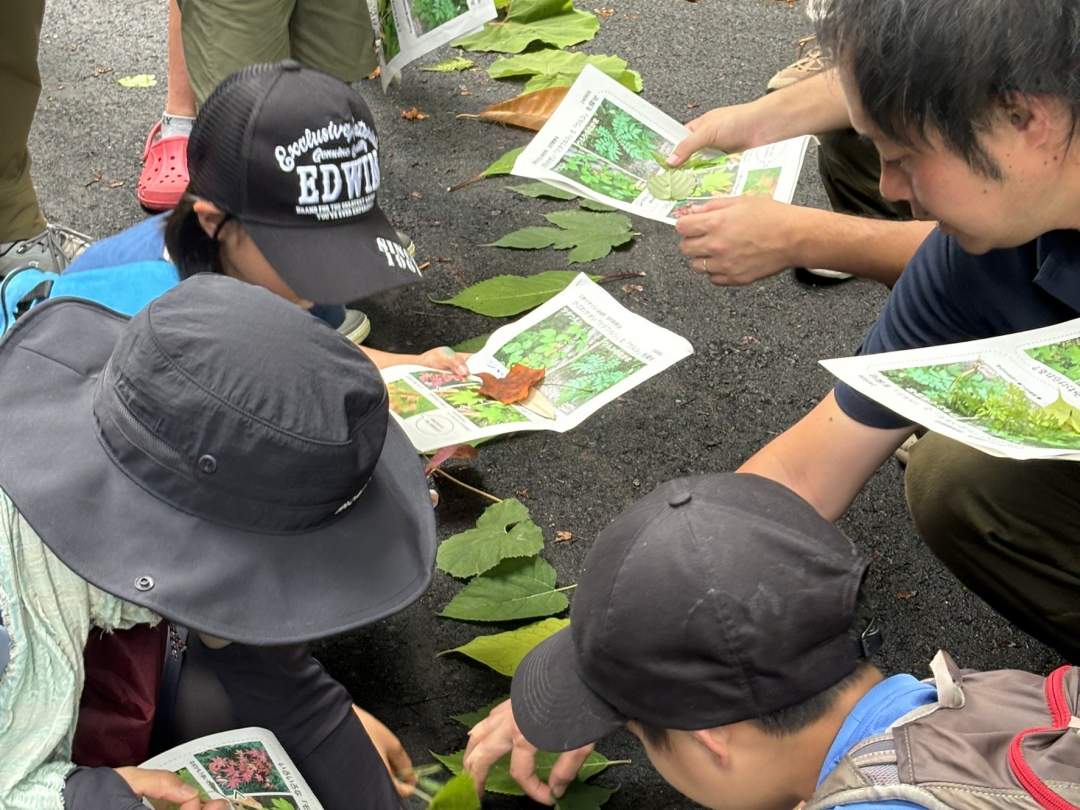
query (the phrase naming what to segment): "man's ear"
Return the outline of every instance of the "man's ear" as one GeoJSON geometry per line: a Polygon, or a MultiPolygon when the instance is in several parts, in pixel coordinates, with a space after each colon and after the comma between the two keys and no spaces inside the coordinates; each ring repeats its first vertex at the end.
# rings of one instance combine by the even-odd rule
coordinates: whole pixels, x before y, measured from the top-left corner
{"type": "Polygon", "coordinates": [[[1053,106],[1051,100],[1041,96],[1026,95],[1010,90],[1004,96],[1001,102],[1001,111],[1008,123],[1018,135],[1025,139],[1029,147],[1036,148],[1046,145],[1050,140],[1055,127],[1056,118],[1061,114],[1053,106]]]}
{"type": "Polygon", "coordinates": [[[208,237],[213,237],[225,216],[224,212],[211,202],[206,200],[199,199],[194,202],[192,208],[199,222],[200,226],[208,237]]]}
{"type": "Polygon", "coordinates": [[[692,737],[696,741],[710,752],[720,767],[726,767],[730,764],[731,756],[731,733],[729,727],[721,726],[710,729],[704,729],[690,732],[692,737]]]}

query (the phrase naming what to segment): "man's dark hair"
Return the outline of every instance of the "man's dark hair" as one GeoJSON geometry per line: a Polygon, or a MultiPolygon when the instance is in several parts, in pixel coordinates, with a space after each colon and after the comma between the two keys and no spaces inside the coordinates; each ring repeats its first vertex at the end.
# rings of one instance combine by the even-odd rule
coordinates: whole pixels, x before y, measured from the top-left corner
{"type": "Polygon", "coordinates": [[[218,242],[210,237],[203,229],[194,210],[195,197],[185,193],[176,207],[167,217],[165,227],[165,244],[172,262],[177,266],[181,280],[203,272],[224,273],[220,258],[218,242]]]}
{"type": "Polygon", "coordinates": [[[1002,179],[1001,170],[981,146],[978,134],[988,129],[1006,94],[1054,96],[1066,105],[1071,114],[1070,141],[1080,115],[1080,4],[1072,0],[828,0],[818,26],[819,43],[837,64],[850,69],[866,114],[888,139],[909,147],[925,140],[929,129],[939,132],[947,146],[964,158],[972,168],[994,179],[1002,179]]]}
{"type": "MultiPolygon", "coordinates": [[[[853,672],[827,689],[801,702],[753,719],[756,724],[770,736],[783,737],[799,732],[824,717],[835,705],[841,695],[863,676],[872,663],[868,658],[859,662],[853,672]]],[[[876,625],[874,605],[867,595],[865,579],[858,596],[850,633],[856,643],[866,630],[876,625]]],[[[637,721],[637,725],[646,741],[653,747],[662,750],[668,750],[669,744],[668,730],[637,721]]]]}

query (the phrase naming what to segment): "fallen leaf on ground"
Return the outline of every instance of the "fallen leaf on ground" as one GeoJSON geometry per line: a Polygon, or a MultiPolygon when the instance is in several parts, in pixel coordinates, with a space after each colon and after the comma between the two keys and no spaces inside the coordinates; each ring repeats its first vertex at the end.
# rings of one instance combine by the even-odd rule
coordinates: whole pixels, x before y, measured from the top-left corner
{"type": "Polygon", "coordinates": [[[531,520],[528,510],[518,500],[510,499],[493,505],[486,510],[477,521],[476,527],[454,535],[441,543],[437,551],[436,562],[439,569],[455,577],[461,578],[479,575],[493,568],[505,559],[535,556],[543,548],[544,542],[542,530],[531,520]]]}
{"type": "Polygon", "coordinates": [[[545,368],[536,369],[520,364],[514,364],[505,377],[498,378],[489,373],[481,372],[477,375],[482,381],[482,385],[478,388],[478,393],[505,404],[513,404],[527,399],[531,391],[543,381],[545,374],[545,368]]]}
{"type": "Polygon", "coordinates": [[[615,13],[615,9],[610,7],[602,7],[593,9],[594,13],[601,17],[606,18],[611,17],[615,13]]]}
{"type": "Polygon", "coordinates": [[[896,593],[896,597],[901,600],[907,601],[913,598],[918,594],[917,590],[904,590],[896,593]]]}
{"type": "Polygon", "coordinates": [[[452,57],[436,63],[421,67],[421,70],[427,72],[455,72],[467,70],[475,66],[475,61],[464,57],[452,57]]]}
{"type": "Polygon", "coordinates": [[[518,156],[524,151],[524,147],[518,147],[505,153],[478,174],[471,178],[448,188],[447,192],[453,192],[489,177],[510,175],[518,156]]]}
{"type": "Polygon", "coordinates": [[[571,209],[548,213],[544,217],[556,227],[527,227],[507,234],[489,245],[496,247],[529,250],[551,247],[558,250],[569,250],[568,263],[580,263],[593,261],[609,254],[613,248],[631,242],[638,234],[632,228],[632,222],[626,215],[615,213],[597,213],[571,209]]]}
{"type": "Polygon", "coordinates": [[[541,129],[566,95],[569,87],[552,87],[523,94],[503,102],[492,105],[477,114],[458,114],[458,118],[486,121],[514,126],[534,131],[541,129]]]}
{"type": "Polygon", "coordinates": [[[488,635],[479,636],[461,646],[440,652],[439,656],[458,652],[469,657],[501,674],[512,677],[522,659],[537,645],[555,633],[569,626],[569,620],[549,618],[512,631],[488,635]]]}
{"type": "Polygon", "coordinates": [[[559,48],[564,48],[592,39],[599,30],[599,21],[595,15],[575,9],[572,0],[515,0],[510,5],[508,13],[504,19],[487,24],[483,29],[453,41],[452,46],[471,51],[521,53],[532,43],[538,41],[559,48]]]}
{"type": "Polygon", "coordinates": [[[574,541],[574,536],[572,532],[568,531],[557,531],[555,534],[555,543],[568,543],[574,541]]]}
{"type": "Polygon", "coordinates": [[[136,75],[125,76],[118,79],[117,82],[120,86],[127,88],[147,88],[157,85],[157,80],[153,74],[140,74],[136,75]]]}
{"type": "Polygon", "coordinates": [[[556,588],[556,571],[550,564],[538,557],[507,559],[484,574],[473,578],[438,615],[462,621],[509,621],[550,616],[562,612],[570,605],[565,593],[556,588]]]}
{"type": "MultiPolygon", "coordinates": [[[[474,284],[448,299],[434,300],[435,303],[455,306],[490,317],[509,317],[535,308],[564,290],[578,275],[578,271],[562,270],[553,270],[525,276],[500,275],[474,284]]],[[[600,277],[594,275],[593,280],[597,281],[600,277]]]]}
{"type": "MultiPolygon", "coordinates": [[[[525,793],[509,773],[510,755],[507,754],[495,763],[488,775],[485,785],[485,791],[506,795],[521,796],[525,793]]],[[[627,764],[620,761],[613,761],[594,751],[587,757],[577,775],[577,780],[582,781],[593,777],[614,765],[627,764]]],[[[561,754],[540,751],[535,756],[535,773],[539,779],[546,781],[555,762],[561,754]]],[[[453,775],[463,772],[463,750],[447,755],[433,754],[453,775]]]]}
{"type": "Polygon", "coordinates": [[[429,115],[421,111],[415,106],[409,109],[401,111],[401,118],[408,120],[425,120],[429,118],[429,115]]]}
{"type": "Polygon", "coordinates": [[[644,286],[639,284],[626,284],[622,286],[622,290],[627,293],[639,293],[644,291],[644,286]]]}
{"type": "Polygon", "coordinates": [[[381,66],[376,66],[366,78],[368,80],[373,80],[379,78],[381,75],[381,66]]]}
{"type": "Polygon", "coordinates": [[[425,467],[425,474],[430,475],[448,461],[453,460],[464,460],[471,461],[477,459],[478,453],[476,448],[467,444],[456,444],[436,450],[430,457],[425,467]]]}

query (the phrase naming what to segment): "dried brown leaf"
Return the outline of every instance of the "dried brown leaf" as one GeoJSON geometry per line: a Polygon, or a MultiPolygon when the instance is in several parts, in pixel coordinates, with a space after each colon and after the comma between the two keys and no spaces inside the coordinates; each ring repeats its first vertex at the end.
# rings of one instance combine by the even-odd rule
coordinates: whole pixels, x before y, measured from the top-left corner
{"type": "Polygon", "coordinates": [[[413,106],[412,108],[401,111],[401,118],[412,121],[417,120],[425,120],[429,118],[429,115],[419,110],[417,107],[413,106]]]}
{"type": "Polygon", "coordinates": [[[574,541],[574,536],[572,532],[568,531],[557,531],[555,534],[555,543],[569,543],[574,541]]]}
{"type": "Polygon", "coordinates": [[[466,444],[457,444],[438,449],[429,459],[425,468],[425,474],[430,475],[448,461],[453,460],[460,460],[471,461],[477,459],[478,451],[476,447],[466,444]]]}
{"type": "Polygon", "coordinates": [[[543,381],[545,374],[545,368],[536,369],[520,364],[514,364],[507,375],[502,378],[497,378],[491,374],[484,372],[476,374],[482,381],[482,385],[478,388],[478,393],[505,404],[513,404],[527,399],[532,390],[543,381]]]}
{"type": "Polygon", "coordinates": [[[457,118],[477,119],[514,126],[538,132],[568,93],[569,86],[547,88],[533,92],[520,95],[506,101],[490,106],[478,114],[460,114],[457,118]]]}

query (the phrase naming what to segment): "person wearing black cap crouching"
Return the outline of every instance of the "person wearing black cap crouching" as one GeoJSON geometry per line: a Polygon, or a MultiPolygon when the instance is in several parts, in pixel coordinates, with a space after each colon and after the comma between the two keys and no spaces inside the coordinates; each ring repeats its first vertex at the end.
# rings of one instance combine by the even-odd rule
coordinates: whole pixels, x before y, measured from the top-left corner
{"type": "Polygon", "coordinates": [[[83,675],[83,647],[93,627],[109,630],[165,620],[191,630],[178,690],[176,728],[208,733],[230,726],[262,725],[275,733],[328,810],[351,808],[398,808],[397,792],[348,695],[307,653],[303,643],[377,621],[411,604],[426,589],[433,571],[435,528],[423,471],[410,444],[388,416],[387,393],[376,368],[344,338],[277,295],[226,277],[200,274],[162,295],[130,321],[98,305],[69,298],[46,302],[22,318],[0,344],[0,446],[0,624],[0,762],[0,806],[7,808],[135,808],[140,795],[200,806],[171,775],[131,768],[76,768],[69,757],[83,675]]]}
{"type": "MultiPolygon", "coordinates": [[[[1010,744],[1027,729],[1048,732],[1040,752],[1018,747],[1035,769],[1059,762],[1052,781],[1063,796],[1080,797],[1080,739],[1070,732],[1067,708],[1055,732],[1045,728],[1050,679],[1016,672],[960,674],[944,652],[933,660],[933,684],[905,674],[886,678],[868,660],[880,645],[880,633],[860,594],[868,563],[845,536],[790,490],[754,474],[726,474],[669,481],[629,508],[599,535],[587,558],[571,610],[571,625],[535,647],[515,671],[510,698],[471,730],[463,765],[481,785],[495,760],[512,751],[510,772],[531,798],[549,805],[565,790],[596,740],[626,725],[641,740],[651,761],[667,782],[698,803],[719,810],[789,810],[805,800],[810,808],[1027,808],[1075,805],[1035,804],[1025,787],[1009,778],[1010,744]],[[544,784],[532,771],[536,749],[563,752],[544,784]]],[[[1060,703],[1075,712],[1080,701],[1080,672],[1061,669],[1059,686],[1069,695],[1060,703]]]]}

